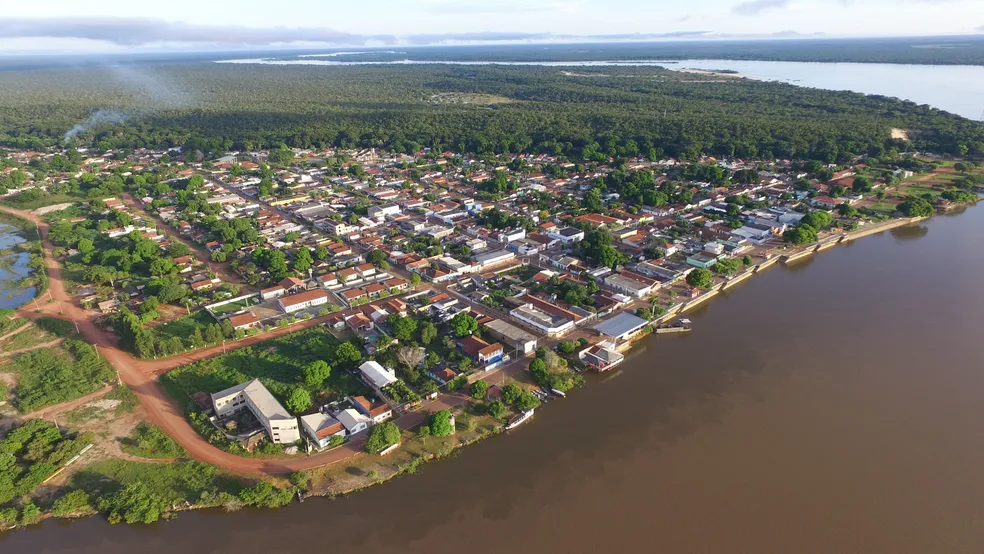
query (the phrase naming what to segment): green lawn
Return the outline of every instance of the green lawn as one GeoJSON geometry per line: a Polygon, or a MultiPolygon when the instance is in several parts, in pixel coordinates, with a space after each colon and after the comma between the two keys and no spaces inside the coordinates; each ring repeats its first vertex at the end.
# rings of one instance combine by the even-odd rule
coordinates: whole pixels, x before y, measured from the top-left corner
{"type": "Polygon", "coordinates": [[[4,198],[0,203],[17,209],[26,210],[32,210],[50,205],[77,202],[85,199],[80,195],[57,194],[53,195],[45,193],[38,195],[28,191],[11,197],[4,198]]]}
{"type": "Polygon", "coordinates": [[[201,329],[203,334],[206,326],[216,322],[206,311],[202,310],[188,316],[168,322],[154,329],[161,337],[166,338],[177,336],[183,340],[187,340],[194,333],[195,329],[201,329]]]}
{"type": "Polygon", "coordinates": [[[213,309],[212,311],[218,316],[237,312],[249,306],[255,306],[257,302],[244,299],[244,300],[228,303],[213,309]]]}
{"type": "Polygon", "coordinates": [[[896,211],[896,205],[886,202],[876,202],[870,206],[870,209],[878,211],[891,212],[896,211]]]}
{"type": "Polygon", "coordinates": [[[920,185],[913,185],[906,188],[905,192],[910,196],[921,196],[924,194],[930,194],[935,197],[940,195],[943,191],[928,186],[920,185]]]}
{"type": "Polygon", "coordinates": [[[339,343],[334,337],[321,327],[315,327],[280,337],[173,370],[162,377],[161,382],[177,400],[184,402],[190,409],[191,405],[188,395],[198,392],[214,393],[259,377],[265,385],[283,403],[291,391],[303,383],[302,370],[308,364],[317,360],[326,360],[333,368],[323,390],[331,399],[353,394],[363,394],[368,391],[358,378],[337,367],[334,361],[335,350],[339,343]]]}

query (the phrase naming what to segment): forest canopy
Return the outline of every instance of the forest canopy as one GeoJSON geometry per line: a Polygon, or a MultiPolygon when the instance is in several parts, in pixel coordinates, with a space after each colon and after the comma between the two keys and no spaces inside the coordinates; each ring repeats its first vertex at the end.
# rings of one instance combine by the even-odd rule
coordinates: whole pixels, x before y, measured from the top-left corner
{"type": "Polygon", "coordinates": [[[576,75],[557,67],[499,66],[271,66],[205,63],[199,62],[133,66],[144,85],[139,86],[104,67],[4,71],[0,86],[0,143],[21,148],[61,147],[66,131],[103,109],[125,118],[124,123],[97,125],[72,139],[102,149],[187,146],[210,155],[233,149],[379,146],[406,153],[427,146],[477,154],[543,152],[599,161],[608,157],[671,156],[692,159],[702,154],[747,157],[813,158],[832,162],[872,150],[913,148],[953,154],[984,154],[984,127],[978,123],[926,106],[890,98],[739,79],[723,80],[687,75],[655,67],[578,68],[576,75]],[[494,103],[449,102],[445,99],[454,94],[496,98],[494,103]],[[889,138],[893,128],[908,129],[911,145],[889,138]]]}

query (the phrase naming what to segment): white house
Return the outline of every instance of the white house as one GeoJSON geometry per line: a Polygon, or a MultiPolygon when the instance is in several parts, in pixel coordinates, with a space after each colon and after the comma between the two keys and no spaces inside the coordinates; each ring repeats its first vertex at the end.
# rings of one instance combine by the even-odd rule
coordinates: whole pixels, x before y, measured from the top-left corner
{"type": "Polygon", "coordinates": [[[282,297],[278,301],[280,308],[286,313],[290,313],[311,307],[328,304],[328,295],[322,290],[317,289],[282,297]]]}
{"type": "Polygon", "coordinates": [[[248,408],[265,428],[272,441],[278,444],[289,444],[300,440],[300,435],[297,418],[288,413],[257,378],[246,383],[238,385],[211,395],[214,411],[218,417],[225,417],[248,408]]]}
{"type": "Polygon", "coordinates": [[[352,408],[348,408],[338,413],[337,416],[338,421],[342,424],[349,435],[353,435],[367,429],[370,425],[372,421],[369,417],[352,408]]]}
{"type": "Polygon", "coordinates": [[[345,427],[335,418],[327,414],[320,413],[316,413],[300,417],[302,427],[308,438],[316,444],[321,449],[328,447],[333,436],[338,436],[344,439],[347,434],[345,427]]]}
{"type": "Polygon", "coordinates": [[[394,372],[385,368],[377,362],[371,360],[362,364],[359,369],[364,381],[372,387],[379,390],[397,381],[397,379],[394,372]]]}
{"type": "Polygon", "coordinates": [[[565,228],[556,228],[547,232],[547,236],[559,240],[565,245],[582,241],[585,235],[582,230],[572,227],[567,227],[565,228]]]}

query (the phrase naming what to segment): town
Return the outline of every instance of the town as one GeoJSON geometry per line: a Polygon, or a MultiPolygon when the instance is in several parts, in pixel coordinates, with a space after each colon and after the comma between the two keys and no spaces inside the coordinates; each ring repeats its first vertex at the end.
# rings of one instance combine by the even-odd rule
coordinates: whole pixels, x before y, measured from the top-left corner
{"type": "MultiPolygon", "coordinates": [[[[204,153],[190,145],[169,150],[99,151],[73,148],[59,153],[8,151],[0,158],[0,210],[37,226],[44,289],[16,315],[39,326],[34,343],[20,339],[11,365],[31,369],[25,352],[53,337],[42,324],[46,318],[71,322],[66,333],[96,346],[105,361],[148,408],[149,421],[163,429],[195,459],[235,470],[277,474],[323,466],[366,453],[385,455],[400,447],[404,434],[417,427],[439,437],[475,427],[479,416],[509,430],[528,420],[543,402],[560,399],[585,382],[582,371],[611,372],[620,365],[634,340],[652,333],[688,331],[685,313],[766,268],[976,200],[981,181],[978,164],[897,151],[906,145],[902,140],[886,150],[826,162],[781,160],[607,158],[577,161],[546,154],[479,158],[462,153],[423,150],[410,156],[370,148],[204,153]]],[[[12,422],[20,415],[105,393],[111,370],[65,385],[19,380],[15,368],[5,400],[12,422]]],[[[79,356],[60,352],[69,367],[79,356]]]]}

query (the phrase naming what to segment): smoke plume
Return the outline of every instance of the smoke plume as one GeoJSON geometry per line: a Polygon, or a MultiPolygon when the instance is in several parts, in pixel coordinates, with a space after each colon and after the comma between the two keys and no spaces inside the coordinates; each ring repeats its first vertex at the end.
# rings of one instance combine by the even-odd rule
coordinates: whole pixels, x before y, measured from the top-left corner
{"type": "Polygon", "coordinates": [[[127,114],[116,110],[112,110],[100,109],[90,115],[86,121],[75,125],[65,135],[64,142],[67,142],[78,134],[83,133],[99,125],[106,124],[122,124],[127,118],[127,114]]]}

